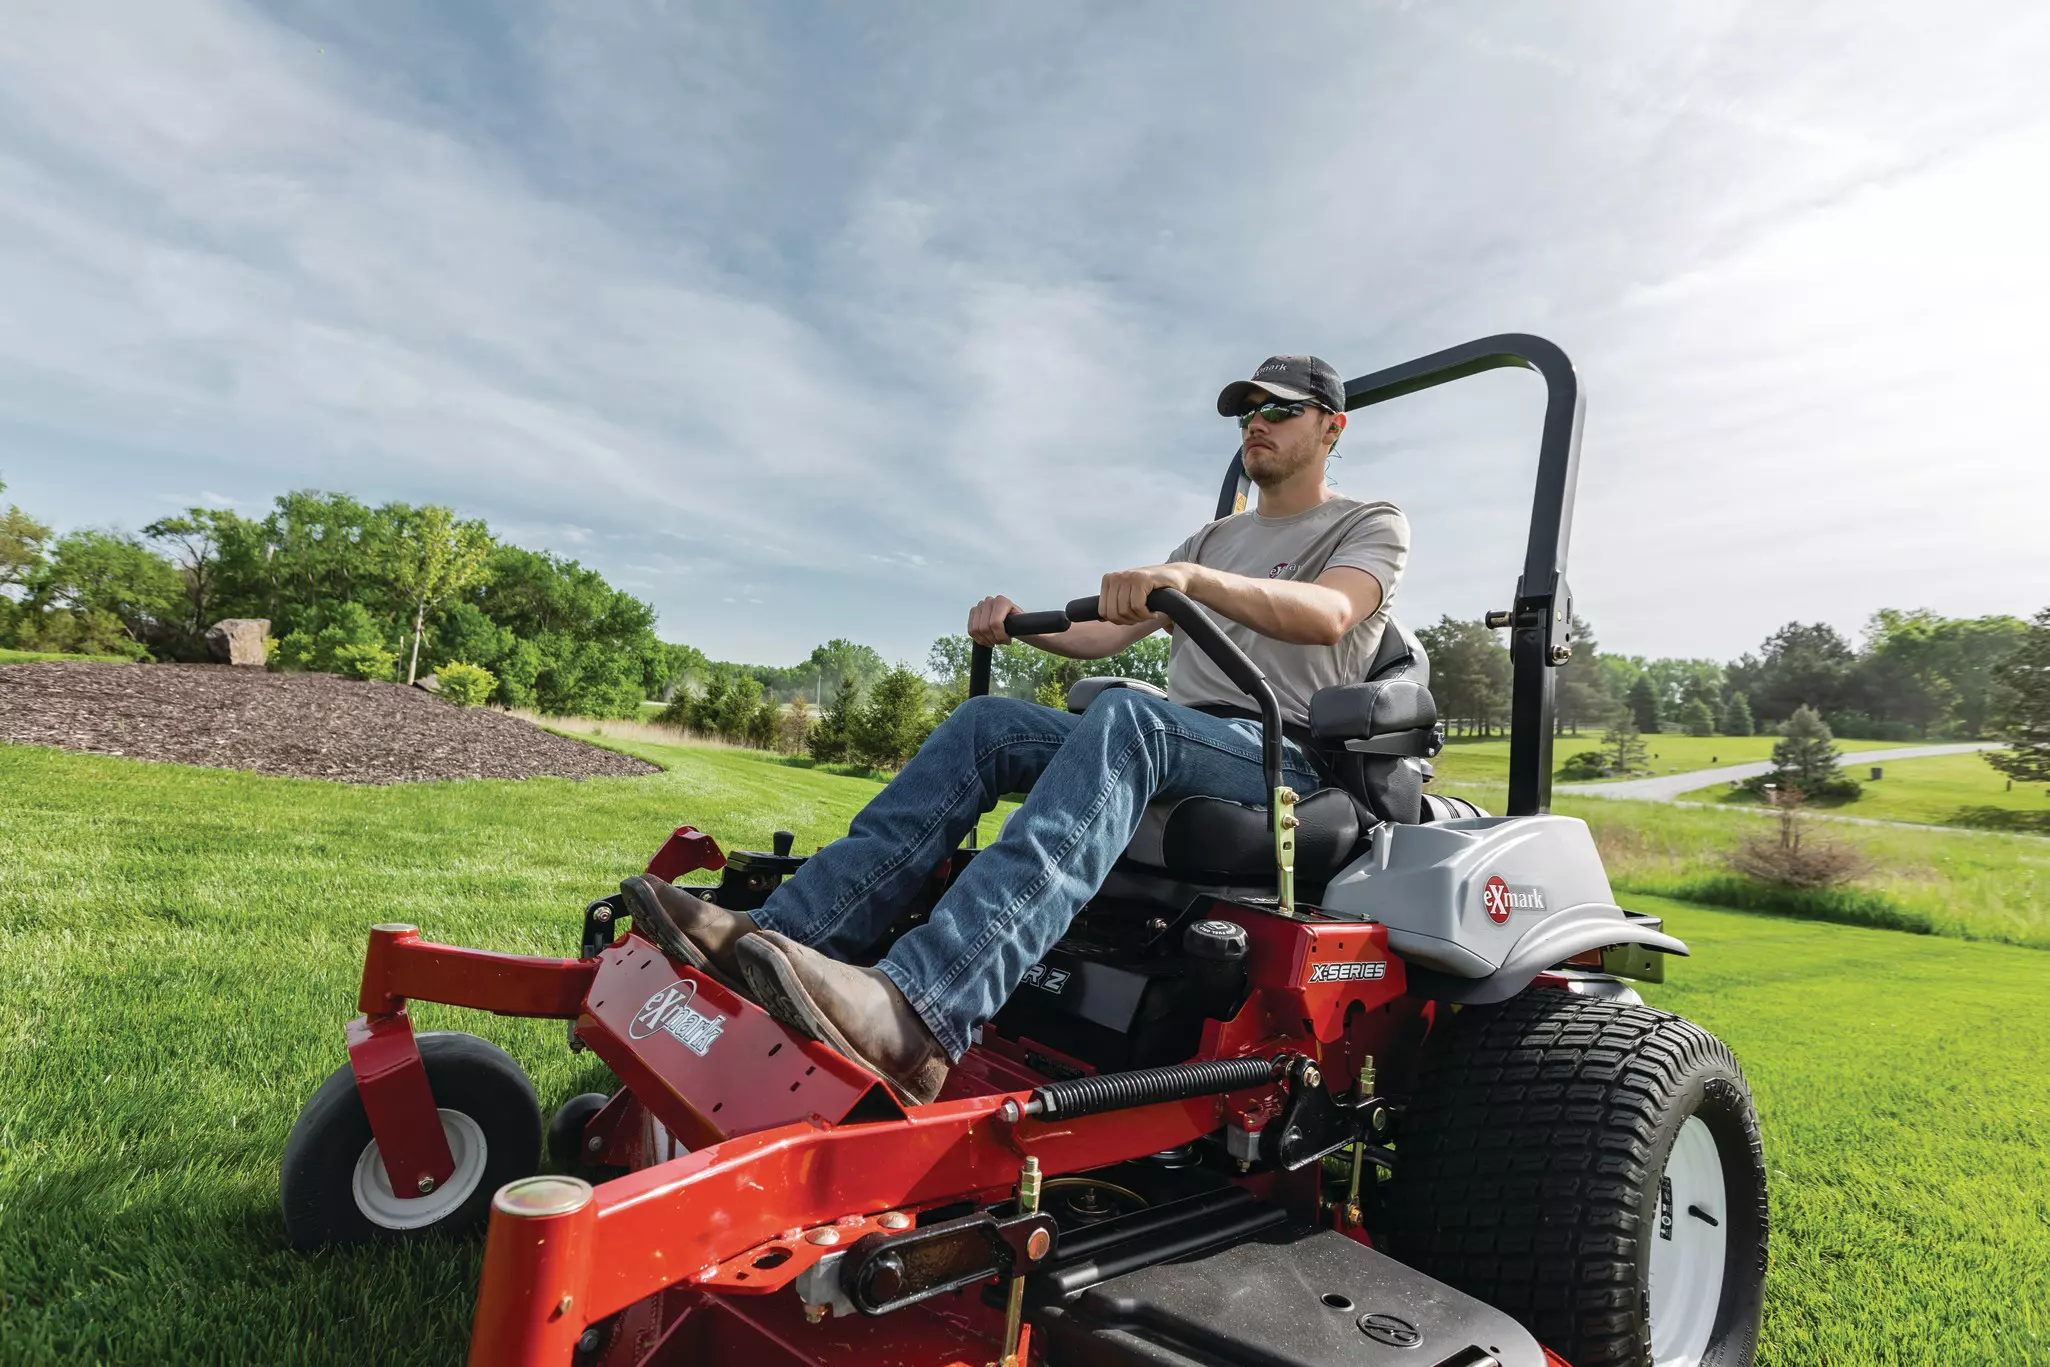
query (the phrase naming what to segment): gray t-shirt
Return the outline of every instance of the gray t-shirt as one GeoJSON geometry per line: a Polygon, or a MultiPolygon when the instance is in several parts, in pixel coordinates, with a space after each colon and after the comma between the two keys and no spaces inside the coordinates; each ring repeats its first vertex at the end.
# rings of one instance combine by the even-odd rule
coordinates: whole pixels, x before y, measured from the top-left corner
{"type": "MultiPolygon", "coordinates": [[[[1307,511],[1273,519],[1248,510],[1210,523],[1181,544],[1167,557],[1169,562],[1191,562],[1239,575],[1313,582],[1331,567],[1352,567],[1373,575],[1382,587],[1382,605],[1332,646],[1292,644],[1266,637],[1213,611],[1211,619],[1248,654],[1274,687],[1285,718],[1306,723],[1310,696],[1320,688],[1360,680],[1379,643],[1409,550],[1410,535],[1406,518],[1394,504],[1335,497],[1307,511]]],[[[1204,654],[1175,635],[1171,649],[1168,690],[1171,701],[1189,706],[1219,704],[1249,709],[1256,705],[1204,654]]]]}

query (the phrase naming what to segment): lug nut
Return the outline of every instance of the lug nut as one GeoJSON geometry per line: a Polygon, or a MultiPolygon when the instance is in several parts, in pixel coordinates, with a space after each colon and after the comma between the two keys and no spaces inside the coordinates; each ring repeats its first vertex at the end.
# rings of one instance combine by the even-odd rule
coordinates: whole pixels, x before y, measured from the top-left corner
{"type": "Polygon", "coordinates": [[[432,1193],[438,1185],[435,1179],[431,1175],[423,1174],[418,1178],[416,1186],[419,1193],[423,1195],[432,1193]]]}

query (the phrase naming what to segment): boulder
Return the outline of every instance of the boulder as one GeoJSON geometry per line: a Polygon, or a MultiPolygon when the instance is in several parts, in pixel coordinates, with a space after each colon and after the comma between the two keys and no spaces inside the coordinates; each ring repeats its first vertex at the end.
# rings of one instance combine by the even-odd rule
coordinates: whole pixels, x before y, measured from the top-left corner
{"type": "Polygon", "coordinates": [[[266,664],[266,647],[270,625],[268,619],[225,619],[211,626],[205,634],[205,641],[212,658],[231,665],[263,668],[266,664]]]}

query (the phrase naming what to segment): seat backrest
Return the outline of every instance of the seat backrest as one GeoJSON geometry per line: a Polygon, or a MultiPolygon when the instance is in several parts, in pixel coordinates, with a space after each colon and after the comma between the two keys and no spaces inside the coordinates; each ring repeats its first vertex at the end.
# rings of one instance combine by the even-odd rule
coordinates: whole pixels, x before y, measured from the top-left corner
{"type": "Polygon", "coordinates": [[[1379,645],[1365,672],[1365,681],[1372,682],[1387,679],[1409,679],[1428,688],[1430,676],[1428,655],[1421,641],[1402,622],[1391,615],[1386,621],[1379,645]]]}

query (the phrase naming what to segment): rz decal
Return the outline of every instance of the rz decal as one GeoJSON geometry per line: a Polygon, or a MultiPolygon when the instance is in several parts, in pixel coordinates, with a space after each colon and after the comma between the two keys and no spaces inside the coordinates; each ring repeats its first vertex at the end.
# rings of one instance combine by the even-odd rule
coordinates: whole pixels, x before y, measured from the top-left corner
{"type": "Polygon", "coordinates": [[[1027,969],[1022,980],[1023,984],[1056,995],[1061,994],[1068,984],[1071,974],[1069,970],[1050,968],[1045,963],[1035,963],[1027,969]]]}

